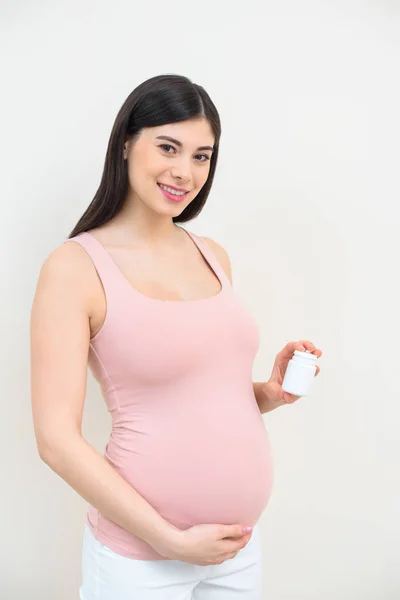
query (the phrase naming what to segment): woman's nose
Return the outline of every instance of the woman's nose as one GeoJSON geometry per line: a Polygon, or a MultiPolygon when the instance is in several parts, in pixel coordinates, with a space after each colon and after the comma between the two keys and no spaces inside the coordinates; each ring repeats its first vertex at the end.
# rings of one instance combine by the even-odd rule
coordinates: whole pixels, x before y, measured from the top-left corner
{"type": "Polygon", "coordinates": [[[178,160],[173,169],[172,172],[173,177],[179,179],[183,182],[188,182],[191,178],[191,165],[189,160],[185,159],[178,160]]]}

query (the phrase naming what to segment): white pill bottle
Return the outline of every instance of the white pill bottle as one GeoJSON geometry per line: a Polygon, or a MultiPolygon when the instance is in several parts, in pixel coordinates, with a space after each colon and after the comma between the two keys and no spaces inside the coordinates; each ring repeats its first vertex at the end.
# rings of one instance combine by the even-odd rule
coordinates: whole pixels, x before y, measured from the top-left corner
{"type": "Polygon", "coordinates": [[[292,358],[289,362],[287,367],[282,385],[282,390],[297,396],[306,396],[309,394],[315,375],[317,369],[316,364],[317,357],[309,351],[301,351],[295,350],[292,358]]]}

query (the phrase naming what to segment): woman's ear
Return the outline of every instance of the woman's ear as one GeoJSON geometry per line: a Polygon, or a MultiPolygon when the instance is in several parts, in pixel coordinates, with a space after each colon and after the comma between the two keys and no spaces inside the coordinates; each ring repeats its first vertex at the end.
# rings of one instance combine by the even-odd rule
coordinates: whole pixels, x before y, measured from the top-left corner
{"type": "Polygon", "coordinates": [[[128,140],[124,142],[124,146],[123,153],[124,160],[126,160],[128,158],[128,154],[130,146],[130,141],[128,140]]]}

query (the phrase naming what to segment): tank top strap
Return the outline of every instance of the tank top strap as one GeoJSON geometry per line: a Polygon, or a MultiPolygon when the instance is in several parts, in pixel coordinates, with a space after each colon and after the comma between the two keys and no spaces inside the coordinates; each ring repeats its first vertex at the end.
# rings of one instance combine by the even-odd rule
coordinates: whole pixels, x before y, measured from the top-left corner
{"type": "Polygon", "coordinates": [[[91,259],[102,284],[106,298],[107,304],[107,313],[111,308],[116,307],[123,291],[123,279],[117,266],[103,245],[93,236],[87,232],[83,232],[73,237],[66,239],[63,243],[72,242],[77,242],[82,246],[91,259]]]}
{"type": "Polygon", "coordinates": [[[186,229],[185,230],[189,235],[197,246],[202,254],[219,278],[223,284],[225,288],[231,289],[232,285],[222,265],[214,252],[209,244],[199,236],[190,231],[186,229]]]}

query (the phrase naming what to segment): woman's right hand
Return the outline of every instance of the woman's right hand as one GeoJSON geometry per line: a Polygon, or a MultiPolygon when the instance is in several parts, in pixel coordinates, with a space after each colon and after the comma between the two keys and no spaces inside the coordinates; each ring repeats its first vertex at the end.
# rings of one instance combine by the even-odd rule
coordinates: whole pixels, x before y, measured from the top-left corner
{"type": "Polygon", "coordinates": [[[165,547],[156,549],[159,553],[167,558],[204,566],[220,564],[226,560],[235,557],[242,548],[247,545],[252,535],[252,530],[248,533],[244,533],[242,525],[199,524],[191,527],[185,530],[178,530],[174,528],[173,542],[166,542],[165,547]]]}

